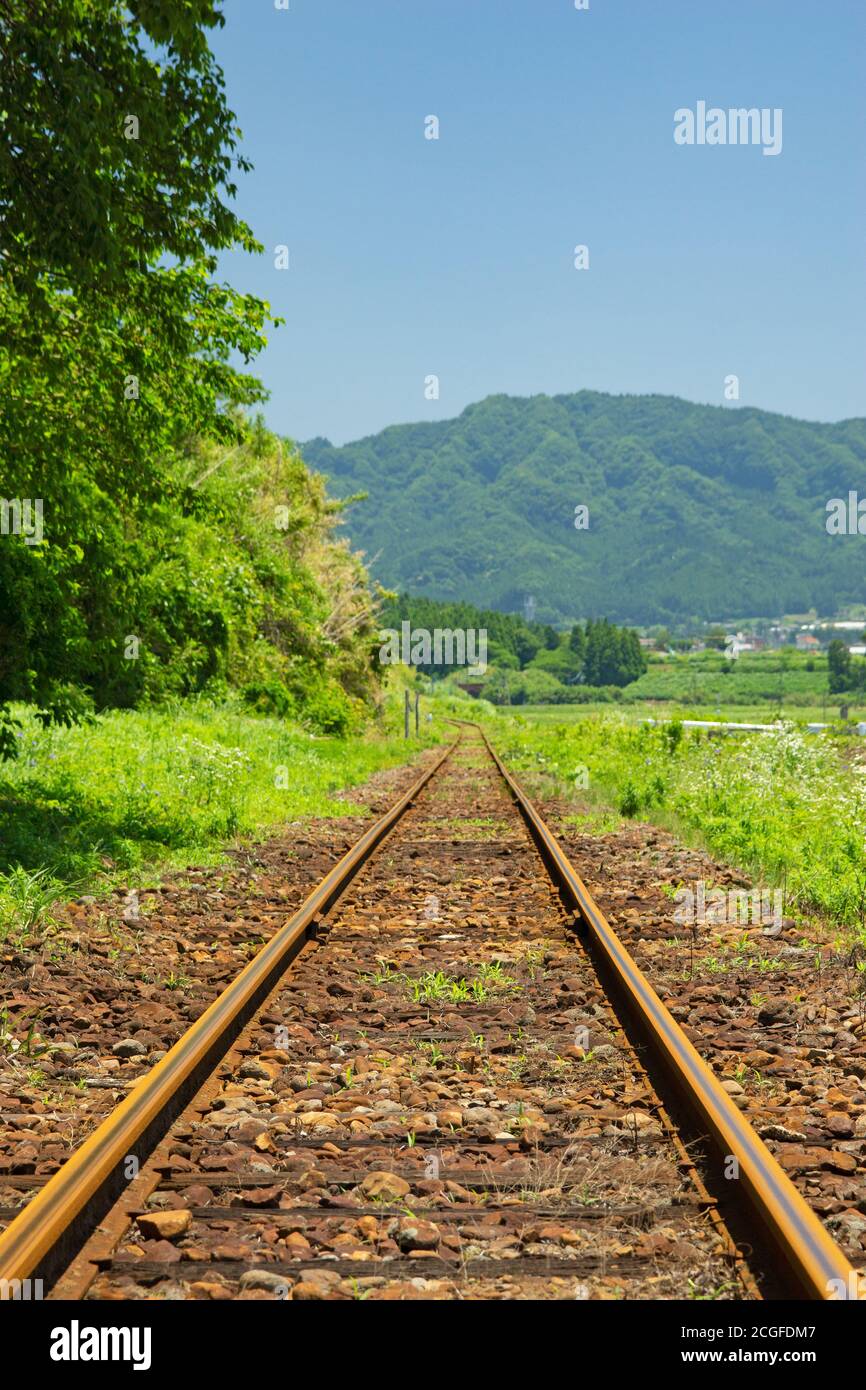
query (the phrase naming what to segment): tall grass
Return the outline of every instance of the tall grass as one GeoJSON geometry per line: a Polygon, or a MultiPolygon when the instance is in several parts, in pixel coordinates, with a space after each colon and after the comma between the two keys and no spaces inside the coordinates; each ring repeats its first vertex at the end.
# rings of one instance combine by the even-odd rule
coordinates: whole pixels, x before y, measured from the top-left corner
{"type": "Polygon", "coordinates": [[[258,836],[303,817],[352,815],[356,808],[335,793],[362,782],[378,770],[398,764],[441,735],[438,726],[423,726],[421,739],[408,744],[398,737],[396,700],[391,700],[386,718],[365,734],[347,737],[317,736],[281,719],[255,715],[238,706],[194,700],[159,708],[105,713],[90,725],[43,728],[28,709],[15,710],[22,722],[19,758],[0,764],[0,932],[30,928],[45,916],[58,894],[159,873],[160,868],[217,859],[225,842],[237,836],[258,836]]]}
{"type": "Polygon", "coordinates": [[[673,724],[661,727],[637,726],[613,712],[563,724],[503,721],[498,739],[505,760],[518,769],[546,772],[565,785],[574,787],[577,769],[586,768],[591,795],[623,816],[673,823],[696,834],[714,855],[767,884],[784,888],[788,910],[816,909],[834,922],[866,928],[866,777],[851,756],[851,747],[833,736],[810,734],[789,723],[776,733],[713,740],[673,724]]]}

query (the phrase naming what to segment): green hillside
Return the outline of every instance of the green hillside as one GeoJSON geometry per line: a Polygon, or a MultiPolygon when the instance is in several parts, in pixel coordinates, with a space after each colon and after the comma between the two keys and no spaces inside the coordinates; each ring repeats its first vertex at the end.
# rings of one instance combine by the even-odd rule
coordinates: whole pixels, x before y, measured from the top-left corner
{"type": "Polygon", "coordinates": [[[346,518],[350,539],[374,561],[372,572],[385,586],[516,612],[532,594],[541,622],[605,616],[620,622],[648,623],[807,611],[811,606],[826,614],[866,596],[866,538],[827,535],[826,502],[854,490],[866,497],[866,419],[830,424],[811,423],[754,409],[711,407],[663,396],[612,396],[583,390],[570,396],[489,397],[452,420],[396,426],[339,448],[320,438],[302,445],[305,461],[331,478],[333,492],[369,494],[346,518]],[[589,507],[589,528],[575,529],[575,507],[589,507]]]}

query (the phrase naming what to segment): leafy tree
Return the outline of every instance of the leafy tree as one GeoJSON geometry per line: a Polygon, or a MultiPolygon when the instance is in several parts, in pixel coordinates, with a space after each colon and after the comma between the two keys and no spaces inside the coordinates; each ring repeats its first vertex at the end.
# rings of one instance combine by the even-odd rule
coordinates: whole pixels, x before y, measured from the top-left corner
{"type": "Polygon", "coordinates": [[[584,679],[587,684],[599,686],[608,685],[622,687],[637,679],[646,669],[646,659],[635,631],[617,628],[605,619],[598,621],[589,621],[586,626],[586,655],[584,665],[584,679]]]}
{"type": "Polygon", "coordinates": [[[188,646],[193,685],[220,667],[213,654],[228,647],[230,636],[190,583],[174,584],[171,599],[148,573],[167,527],[188,505],[179,462],[193,436],[238,446],[245,431],[238,409],[264,397],[261,384],[234,365],[237,355],[247,362],[262,347],[269,314],[265,302],[213,281],[218,253],[232,246],[261,251],[246,224],[230,209],[234,169],[248,167],[236,153],[239,135],[206,34],[224,21],[214,0],[0,0],[0,388],[5,406],[0,423],[0,497],[40,499],[44,538],[31,546],[21,537],[0,537],[0,699],[34,699],[49,710],[65,684],[90,686],[98,703],[116,698],[125,633],[147,598],[163,613],[164,643],[188,646]]]}
{"type": "Polygon", "coordinates": [[[516,631],[514,640],[516,652],[522,668],[527,666],[544,647],[543,635],[529,630],[526,626],[522,626],[516,631]]]}
{"type": "Polygon", "coordinates": [[[571,629],[568,640],[570,649],[581,662],[584,660],[586,652],[586,633],[580,624],[575,624],[571,629]]]}
{"type": "MultiPolygon", "coordinates": [[[[437,628],[488,630],[488,664],[497,671],[490,698],[500,702],[506,698],[515,704],[525,699],[543,701],[573,698],[578,681],[594,686],[621,687],[638,678],[646,669],[646,658],[636,633],[615,626],[606,620],[588,620],[585,630],[579,623],[569,631],[557,635],[557,646],[551,650],[544,637],[548,629],[540,624],[528,624],[521,616],[479,609],[468,603],[451,603],[403,594],[387,597],[380,612],[380,628],[399,630],[402,622],[409,621],[412,630],[425,629],[431,633],[437,628]],[[522,677],[535,673],[546,679],[532,683],[532,696],[526,694],[526,682],[517,678],[518,670],[522,677]],[[510,680],[501,679],[507,669],[510,680]]],[[[431,675],[459,668],[421,665],[418,669],[431,675]]]]}
{"type": "Polygon", "coordinates": [[[832,694],[851,690],[854,686],[851,654],[845,643],[839,639],[833,639],[829,644],[827,651],[828,675],[828,691],[832,694]]]}
{"type": "MultiPolygon", "coordinates": [[[[482,610],[466,602],[450,603],[404,594],[386,596],[380,612],[380,628],[400,630],[402,622],[408,621],[413,629],[424,629],[432,633],[436,628],[487,631],[489,665],[520,670],[544,650],[546,629],[537,623],[529,623],[520,616],[487,609],[482,610]]],[[[427,674],[439,674],[458,669],[455,665],[420,665],[418,669],[427,674]]]]}

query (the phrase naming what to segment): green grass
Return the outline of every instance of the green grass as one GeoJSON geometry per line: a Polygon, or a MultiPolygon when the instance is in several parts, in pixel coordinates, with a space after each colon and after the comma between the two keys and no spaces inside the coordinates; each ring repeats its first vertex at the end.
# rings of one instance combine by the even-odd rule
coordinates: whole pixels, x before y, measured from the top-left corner
{"type": "Polygon", "coordinates": [[[443,724],[422,725],[421,738],[407,743],[398,735],[399,691],[390,697],[378,725],[362,735],[343,738],[313,735],[298,726],[236,707],[192,700],[167,708],[108,712],[89,725],[43,728],[28,709],[15,709],[23,724],[18,758],[0,765],[0,938],[30,930],[45,920],[56,897],[103,889],[117,882],[143,884],[169,867],[218,862],[226,843],[238,837],[259,838],[301,817],[353,815],[353,804],[335,799],[338,791],[366,781],[376,771],[401,763],[443,736],[443,724]]]}
{"type": "Polygon", "coordinates": [[[712,738],[677,726],[651,727],[635,723],[634,713],[608,708],[604,711],[566,718],[563,710],[523,711],[516,717],[503,712],[488,725],[495,745],[507,764],[519,774],[537,773],[562,788],[574,790],[577,769],[586,769],[589,789],[579,792],[606,815],[612,810],[624,818],[636,817],[669,826],[762,883],[785,889],[786,912],[816,909],[836,924],[854,925],[866,934],[866,777],[857,769],[866,767],[865,742],[831,734],[810,734],[790,723],[778,733],[712,738]]]}

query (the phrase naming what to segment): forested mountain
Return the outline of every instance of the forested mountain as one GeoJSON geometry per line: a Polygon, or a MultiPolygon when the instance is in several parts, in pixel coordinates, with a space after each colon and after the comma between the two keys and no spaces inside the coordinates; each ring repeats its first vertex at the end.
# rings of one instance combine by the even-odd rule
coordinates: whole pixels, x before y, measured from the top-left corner
{"type": "Polygon", "coordinates": [[[647,622],[836,609],[842,602],[863,601],[866,590],[866,541],[858,535],[828,535],[826,503],[854,491],[866,498],[866,419],[830,424],[811,423],[750,408],[709,407],[663,396],[615,396],[583,391],[569,395],[517,398],[497,394],[469,407],[456,419],[396,426],[340,448],[318,438],[301,446],[306,462],[327,475],[336,493],[368,493],[347,515],[349,536],[374,561],[372,574],[386,586],[508,611],[522,611],[528,595],[534,597],[536,617],[548,623],[603,616],[622,622],[647,622]]]}

